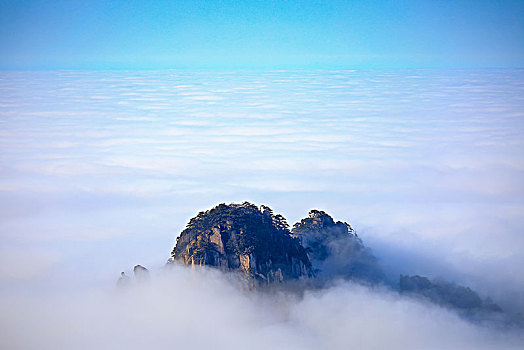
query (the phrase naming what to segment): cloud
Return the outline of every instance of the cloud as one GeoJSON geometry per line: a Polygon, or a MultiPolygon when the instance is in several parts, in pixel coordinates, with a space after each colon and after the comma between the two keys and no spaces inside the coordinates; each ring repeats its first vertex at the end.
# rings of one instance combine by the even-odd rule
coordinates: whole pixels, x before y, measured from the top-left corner
{"type": "Polygon", "coordinates": [[[107,348],[125,348],[130,349],[171,347],[197,349],[302,349],[412,349],[416,348],[433,349],[515,349],[524,344],[523,336],[516,333],[475,326],[440,308],[402,297],[383,290],[374,290],[348,283],[339,283],[327,289],[307,292],[301,295],[283,291],[249,291],[231,274],[225,275],[216,270],[176,267],[170,271],[157,275],[151,284],[124,290],[110,290],[99,288],[70,291],[65,296],[58,285],[51,290],[40,290],[18,295],[2,293],[0,323],[5,334],[0,341],[1,348],[78,349],[107,348]]]}
{"type": "Polygon", "coordinates": [[[57,254],[41,248],[35,247],[23,247],[4,246],[0,248],[0,282],[16,280],[29,282],[42,279],[48,274],[50,269],[56,266],[60,262],[60,258],[57,254]]]}
{"type": "MultiPolygon", "coordinates": [[[[511,307],[522,304],[523,281],[517,267],[523,265],[524,189],[522,71],[338,71],[227,73],[207,72],[3,72],[0,81],[1,144],[0,161],[0,237],[6,266],[24,262],[19,268],[7,269],[6,279],[18,281],[50,270],[70,280],[104,279],[137,260],[146,264],[167,258],[174,239],[191,216],[220,202],[247,201],[267,204],[294,222],[314,208],[325,210],[338,220],[348,221],[382,261],[397,272],[447,277],[511,307]],[[24,261],[23,249],[28,249],[28,260],[46,267],[42,272],[24,261]],[[199,101],[194,98],[222,98],[218,100],[199,101]]],[[[285,324],[285,329],[270,325],[263,331],[275,338],[270,329],[294,335],[292,321],[270,318],[272,324],[285,324]]],[[[292,346],[308,348],[307,333],[289,340],[292,346]]],[[[322,300],[312,296],[290,304],[304,306],[306,300],[322,300]]],[[[38,289],[38,284],[27,283],[26,290],[38,289]]],[[[44,308],[34,296],[35,310],[44,308]]],[[[86,302],[91,296],[83,295],[78,302],[86,302]]],[[[300,321],[297,328],[308,333],[300,321]]]]}

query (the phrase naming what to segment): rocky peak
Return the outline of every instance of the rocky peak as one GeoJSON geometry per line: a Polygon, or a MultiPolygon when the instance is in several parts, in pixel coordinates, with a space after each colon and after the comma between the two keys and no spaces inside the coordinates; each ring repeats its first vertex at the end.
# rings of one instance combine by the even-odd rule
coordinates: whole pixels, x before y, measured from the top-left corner
{"type": "Polygon", "coordinates": [[[324,211],[318,210],[311,210],[308,216],[293,226],[292,235],[298,238],[307,251],[313,267],[320,278],[328,279],[334,277],[346,278],[375,283],[383,281],[384,276],[375,258],[370,249],[366,248],[351,226],[347,222],[336,221],[324,211]]]}
{"type": "Polygon", "coordinates": [[[139,283],[145,283],[149,282],[150,279],[149,270],[141,265],[136,265],[133,270],[135,278],[135,280],[139,283]]]}
{"type": "Polygon", "coordinates": [[[323,211],[312,209],[308,214],[308,218],[303,219],[302,221],[304,222],[309,221],[311,225],[315,225],[319,227],[329,227],[335,225],[333,218],[323,211]]]}
{"type": "Polygon", "coordinates": [[[308,249],[311,257],[316,260],[325,260],[330,254],[330,246],[332,242],[342,239],[353,241],[356,246],[362,246],[361,241],[348,223],[339,221],[335,222],[332,217],[325,212],[315,209],[310,211],[308,216],[293,226],[292,232],[293,236],[299,238],[304,246],[308,249]]]}
{"type": "Polygon", "coordinates": [[[303,278],[312,276],[311,264],[305,250],[300,244],[298,239],[291,236],[287,222],[283,216],[276,214],[267,206],[258,207],[251,203],[245,202],[241,204],[221,204],[207,211],[201,212],[190,221],[177,239],[176,245],[172,252],[172,260],[188,265],[204,265],[217,267],[221,269],[237,271],[248,277],[261,283],[270,283],[303,278]]]}

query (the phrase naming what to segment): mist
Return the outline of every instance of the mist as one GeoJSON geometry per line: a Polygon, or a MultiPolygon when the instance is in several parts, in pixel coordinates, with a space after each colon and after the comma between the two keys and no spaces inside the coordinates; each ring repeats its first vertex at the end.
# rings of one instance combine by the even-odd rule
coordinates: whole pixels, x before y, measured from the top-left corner
{"type": "Polygon", "coordinates": [[[250,290],[233,274],[226,274],[214,269],[176,266],[171,269],[158,271],[150,284],[136,284],[125,289],[99,288],[62,292],[59,285],[50,292],[35,291],[18,295],[2,293],[1,303],[3,335],[0,340],[0,347],[7,349],[66,349],[121,348],[136,349],[151,348],[236,349],[248,347],[252,349],[416,349],[504,349],[521,348],[524,343],[523,334],[515,331],[478,326],[463,320],[451,312],[424,302],[403,297],[381,288],[374,289],[340,281],[327,288],[299,293],[282,291],[250,290]]]}
{"type": "Polygon", "coordinates": [[[469,323],[448,310],[381,289],[372,289],[344,282],[304,294],[248,292],[217,271],[177,269],[170,274],[160,273],[177,237],[192,216],[221,202],[250,202],[267,205],[295,224],[312,209],[324,210],[336,220],[349,222],[376,257],[393,285],[401,274],[442,278],[469,287],[503,307],[506,312],[524,312],[524,278],[519,268],[524,265],[524,146],[523,70],[335,70],[329,71],[196,72],[186,71],[140,72],[54,71],[0,73],[0,291],[2,348],[117,348],[124,343],[131,348],[188,342],[202,346],[309,348],[385,348],[510,348],[522,340],[515,334],[469,323]],[[140,263],[154,272],[152,283],[120,294],[113,289],[120,272],[140,263]]]}

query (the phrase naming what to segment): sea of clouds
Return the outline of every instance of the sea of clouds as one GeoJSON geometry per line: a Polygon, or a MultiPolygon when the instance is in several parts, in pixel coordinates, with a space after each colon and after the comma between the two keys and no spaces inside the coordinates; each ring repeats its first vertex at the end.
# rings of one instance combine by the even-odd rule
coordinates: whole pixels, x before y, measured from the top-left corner
{"type": "Polygon", "coordinates": [[[334,349],[521,349],[524,342],[524,335],[518,330],[509,330],[471,324],[449,311],[421,301],[404,298],[386,289],[372,289],[346,282],[337,283],[328,288],[302,293],[248,290],[236,276],[211,269],[194,269],[178,266],[156,275],[152,283],[122,289],[78,290],[73,295],[55,291],[50,296],[43,292],[38,296],[3,295],[3,316],[0,324],[4,330],[0,345],[4,349],[154,349],[167,348],[200,349],[334,349]]]}
{"type": "MultiPolygon", "coordinates": [[[[343,285],[298,299],[285,295],[275,299],[233,291],[221,278],[201,278],[182,271],[168,282],[157,281],[151,291],[135,291],[124,297],[109,296],[119,272],[140,263],[156,272],[165,263],[179,233],[192,216],[221,202],[251,202],[268,205],[294,223],[314,208],[325,210],[336,219],[350,222],[393,280],[401,273],[441,277],[472,287],[484,297],[489,295],[509,312],[524,312],[524,278],[519,268],[524,265],[524,87],[522,70],[401,70],[393,71],[284,71],[216,72],[167,71],[145,72],[108,71],[0,72],[0,242],[1,326],[12,335],[3,341],[31,346],[40,340],[65,347],[77,340],[124,341],[139,345],[139,332],[147,332],[160,342],[172,335],[198,331],[198,324],[235,322],[245,333],[272,341],[288,338],[290,348],[307,348],[332,339],[331,348],[362,338],[362,348],[385,345],[406,349],[409,338],[437,349],[443,333],[449,335],[450,348],[497,348],[497,334],[473,326],[438,308],[400,299],[384,291],[372,291],[353,285],[343,285]],[[176,293],[186,293],[188,322],[168,318],[174,308],[183,307],[176,293]],[[202,294],[202,306],[194,302],[204,287],[211,294],[202,294]],[[140,314],[157,309],[150,322],[140,314]],[[188,316],[189,308],[200,314],[198,320],[188,316]],[[237,310],[219,317],[215,310],[237,310]],[[159,299],[159,304],[147,305],[149,299],[159,299]],[[319,318],[300,313],[308,309],[319,318]],[[331,321],[344,326],[326,327],[331,321]],[[225,299],[228,289],[235,298],[225,299]]],[[[242,340],[216,333],[221,345],[242,340]]]]}

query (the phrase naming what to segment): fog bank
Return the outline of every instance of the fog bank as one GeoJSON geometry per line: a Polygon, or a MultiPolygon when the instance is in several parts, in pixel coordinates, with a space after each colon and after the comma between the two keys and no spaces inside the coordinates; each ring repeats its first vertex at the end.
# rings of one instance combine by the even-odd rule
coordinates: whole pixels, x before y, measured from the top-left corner
{"type": "Polygon", "coordinates": [[[126,290],[96,288],[64,294],[59,287],[43,293],[36,291],[20,295],[1,293],[1,326],[4,335],[0,339],[0,347],[8,349],[71,349],[116,348],[139,349],[147,348],[226,349],[402,349],[516,349],[524,346],[524,338],[516,332],[499,330],[474,325],[441,308],[403,297],[384,290],[368,288],[345,282],[341,282],[327,289],[307,292],[303,295],[281,292],[248,291],[233,274],[225,274],[213,269],[195,269],[177,266],[156,275],[150,284],[133,286],[126,290]]]}

